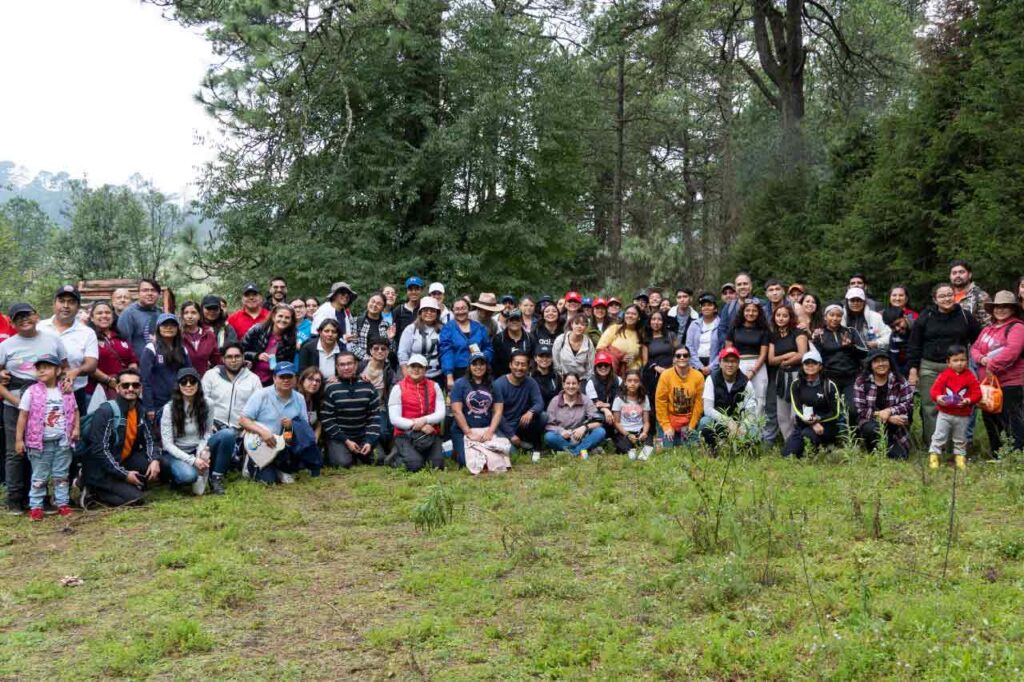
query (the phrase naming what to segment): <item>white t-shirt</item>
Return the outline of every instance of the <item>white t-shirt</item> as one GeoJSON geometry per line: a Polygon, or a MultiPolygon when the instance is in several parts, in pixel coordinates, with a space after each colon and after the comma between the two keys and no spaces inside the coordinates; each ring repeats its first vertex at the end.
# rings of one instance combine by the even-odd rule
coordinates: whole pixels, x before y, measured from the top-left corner
{"type": "Polygon", "coordinates": [[[642,432],[644,424],[643,419],[643,413],[650,410],[649,400],[646,396],[641,404],[632,399],[625,401],[620,397],[617,396],[612,405],[612,412],[620,412],[619,419],[623,427],[627,432],[636,434],[642,432]]]}
{"type": "MultiPolygon", "coordinates": [[[[60,388],[55,386],[47,389],[43,435],[43,441],[60,441],[62,445],[67,445],[66,422],[63,410],[63,398],[60,388]]],[[[31,408],[31,391],[23,391],[18,409],[25,412],[29,412],[31,408]]]]}

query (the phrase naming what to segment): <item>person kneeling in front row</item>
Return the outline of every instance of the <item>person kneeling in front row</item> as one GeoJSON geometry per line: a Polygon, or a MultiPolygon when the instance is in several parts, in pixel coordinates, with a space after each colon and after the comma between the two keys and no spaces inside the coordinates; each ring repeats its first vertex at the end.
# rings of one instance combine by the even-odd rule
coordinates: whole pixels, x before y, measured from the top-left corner
{"type": "Polygon", "coordinates": [[[751,383],[739,369],[740,353],[735,347],[722,349],[718,355],[718,366],[705,382],[703,396],[703,406],[704,414],[700,421],[700,436],[709,447],[714,448],[721,440],[739,435],[749,435],[757,432],[756,424],[752,424],[757,408],[756,403],[757,399],[751,383]]]}
{"type": "Polygon", "coordinates": [[[374,386],[357,375],[357,358],[352,352],[344,351],[335,356],[337,380],[326,387],[320,409],[320,416],[326,441],[327,453],[327,462],[330,466],[349,468],[357,461],[372,463],[376,460],[382,461],[384,457],[375,457],[373,453],[380,437],[380,399],[374,386]]]}
{"type": "Polygon", "coordinates": [[[796,428],[784,444],[783,455],[803,457],[806,439],[816,446],[828,445],[836,441],[839,433],[840,393],[835,383],[823,376],[821,355],[815,350],[811,350],[803,355],[799,378],[791,384],[789,398],[796,420],[796,428]]]}
{"type": "Polygon", "coordinates": [[[428,462],[433,468],[441,469],[444,465],[444,457],[438,428],[445,417],[445,401],[439,385],[426,377],[427,359],[421,354],[412,354],[406,364],[406,376],[392,388],[388,403],[390,421],[394,425],[395,441],[395,450],[391,465],[397,467],[401,466],[412,472],[420,471],[428,462]]]}

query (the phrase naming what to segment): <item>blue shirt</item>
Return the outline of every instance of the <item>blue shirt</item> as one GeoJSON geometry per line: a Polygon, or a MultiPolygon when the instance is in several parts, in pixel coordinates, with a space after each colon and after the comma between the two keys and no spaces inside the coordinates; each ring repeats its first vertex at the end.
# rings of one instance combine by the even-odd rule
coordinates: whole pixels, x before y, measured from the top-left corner
{"type": "Polygon", "coordinates": [[[522,383],[517,386],[512,384],[506,375],[499,378],[493,383],[492,390],[494,402],[504,403],[504,410],[499,430],[506,437],[514,436],[518,427],[519,420],[525,412],[532,411],[537,417],[543,412],[544,406],[539,385],[533,377],[525,377],[522,383]]]}
{"type": "Polygon", "coordinates": [[[452,403],[462,403],[462,411],[467,423],[470,428],[489,428],[493,414],[493,404],[502,402],[496,399],[491,386],[480,384],[471,383],[468,377],[462,377],[456,381],[450,393],[450,399],[452,403]]]}
{"type": "Polygon", "coordinates": [[[307,421],[307,415],[304,398],[294,389],[287,403],[278,397],[275,386],[269,386],[256,391],[247,401],[243,411],[244,416],[262,425],[275,434],[282,434],[281,418],[287,418],[299,421],[307,421]]]}

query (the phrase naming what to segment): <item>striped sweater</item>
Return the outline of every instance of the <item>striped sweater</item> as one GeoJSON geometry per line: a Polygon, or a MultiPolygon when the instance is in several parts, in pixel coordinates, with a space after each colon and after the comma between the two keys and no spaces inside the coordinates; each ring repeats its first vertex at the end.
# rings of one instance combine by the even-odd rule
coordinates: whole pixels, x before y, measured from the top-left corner
{"type": "Polygon", "coordinates": [[[349,439],[359,442],[378,437],[380,433],[380,399],[377,391],[370,383],[357,379],[347,380],[339,378],[337,382],[327,386],[320,408],[319,414],[324,432],[328,438],[338,441],[349,439]]]}

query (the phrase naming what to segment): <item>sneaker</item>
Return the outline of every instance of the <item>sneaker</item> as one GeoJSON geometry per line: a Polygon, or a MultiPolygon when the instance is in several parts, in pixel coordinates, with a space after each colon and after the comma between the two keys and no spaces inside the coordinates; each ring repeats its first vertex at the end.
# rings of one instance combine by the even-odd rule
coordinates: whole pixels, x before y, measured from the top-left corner
{"type": "Polygon", "coordinates": [[[534,450],[532,453],[531,457],[531,461],[534,463],[538,463],[541,459],[541,455],[540,451],[534,450]]]}
{"type": "Polygon", "coordinates": [[[44,510],[41,508],[34,508],[29,511],[29,518],[33,521],[42,521],[44,518],[44,510]]]}
{"type": "Polygon", "coordinates": [[[44,499],[43,510],[46,515],[54,515],[58,513],[58,509],[52,502],[49,498],[44,499]]]}
{"type": "Polygon", "coordinates": [[[208,484],[210,493],[214,495],[224,495],[226,491],[225,490],[223,476],[215,474],[211,474],[208,484]]]}
{"type": "Polygon", "coordinates": [[[84,512],[88,509],[89,499],[89,491],[87,487],[83,484],[80,489],[79,500],[79,505],[84,512]]]}
{"type": "Polygon", "coordinates": [[[966,469],[966,455],[955,455],[955,464],[957,469],[964,470],[966,469]]]}
{"type": "Polygon", "coordinates": [[[248,479],[252,476],[249,467],[249,457],[247,453],[242,463],[242,475],[244,479],[248,479]]]}
{"type": "Polygon", "coordinates": [[[630,449],[627,454],[628,460],[632,461],[636,460],[637,456],[637,453],[635,447],[634,449],[630,449]]]}
{"type": "Polygon", "coordinates": [[[929,468],[934,469],[938,469],[940,465],[939,455],[936,453],[929,453],[929,468]]]}
{"type": "Polygon", "coordinates": [[[70,517],[72,514],[72,509],[67,505],[62,505],[58,507],[58,514],[63,517],[70,517]]]}
{"type": "Polygon", "coordinates": [[[15,515],[19,516],[25,512],[25,509],[21,505],[17,503],[13,503],[9,502],[7,505],[7,513],[11,515],[15,515]]]}
{"type": "Polygon", "coordinates": [[[277,473],[278,482],[282,484],[291,484],[295,483],[295,477],[291,474],[279,471],[277,473]]]}
{"type": "Polygon", "coordinates": [[[579,458],[582,460],[587,460],[589,457],[589,453],[587,449],[582,449],[579,453],[579,458]]]}
{"type": "Polygon", "coordinates": [[[641,461],[647,461],[650,457],[654,450],[653,446],[645,445],[641,450],[637,457],[641,461]]]}

